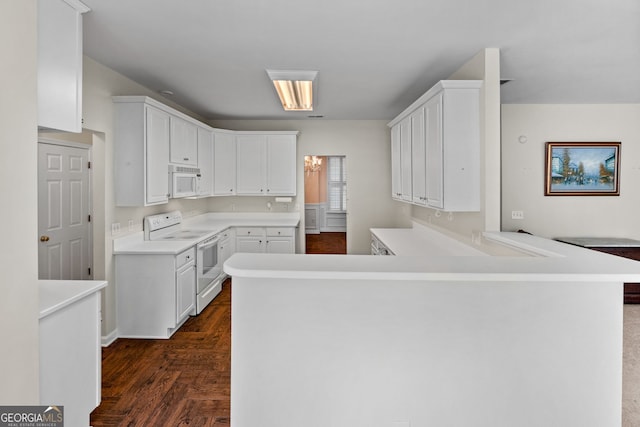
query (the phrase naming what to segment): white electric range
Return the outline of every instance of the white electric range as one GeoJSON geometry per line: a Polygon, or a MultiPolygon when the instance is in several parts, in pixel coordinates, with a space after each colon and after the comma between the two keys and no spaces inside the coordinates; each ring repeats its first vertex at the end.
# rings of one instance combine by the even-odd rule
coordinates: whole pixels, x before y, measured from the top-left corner
{"type": "Polygon", "coordinates": [[[145,217],[143,225],[144,231],[144,239],[153,241],[188,240],[197,241],[196,248],[196,314],[200,313],[221,291],[223,272],[218,257],[218,235],[206,236],[212,233],[209,231],[184,229],[182,223],[182,215],[179,210],[166,213],[153,215],[145,217]]]}

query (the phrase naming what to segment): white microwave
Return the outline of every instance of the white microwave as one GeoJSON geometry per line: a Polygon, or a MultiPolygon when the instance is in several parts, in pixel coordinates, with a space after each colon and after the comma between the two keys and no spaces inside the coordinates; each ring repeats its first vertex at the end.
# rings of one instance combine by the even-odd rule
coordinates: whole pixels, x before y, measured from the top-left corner
{"type": "Polygon", "coordinates": [[[200,169],[198,168],[175,165],[169,164],[169,188],[170,198],[176,198],[193,197],[197,196],[199,191],[200,169]]]}

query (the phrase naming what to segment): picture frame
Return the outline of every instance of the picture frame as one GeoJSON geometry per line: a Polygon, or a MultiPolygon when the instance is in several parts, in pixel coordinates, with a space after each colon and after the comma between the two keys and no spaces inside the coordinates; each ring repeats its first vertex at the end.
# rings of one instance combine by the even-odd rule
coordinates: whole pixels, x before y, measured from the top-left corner
{"type": "Polygon", "coordinates": [[[621,142],[546,142],[545,169],[545,196],[619,196],[620,192],[619,177],[621,142]]]}

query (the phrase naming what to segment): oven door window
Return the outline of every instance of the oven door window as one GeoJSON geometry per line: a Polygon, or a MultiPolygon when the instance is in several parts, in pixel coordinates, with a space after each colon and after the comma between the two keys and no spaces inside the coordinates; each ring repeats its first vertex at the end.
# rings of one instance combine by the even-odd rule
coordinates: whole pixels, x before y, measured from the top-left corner
{"type": "Polygon", "coordinates": [[[219,270],[218,267],[218,255],[217,244],[214,244],[202,249],[202,276],[207,277],[215,278],[217,275],[219,270]]]}

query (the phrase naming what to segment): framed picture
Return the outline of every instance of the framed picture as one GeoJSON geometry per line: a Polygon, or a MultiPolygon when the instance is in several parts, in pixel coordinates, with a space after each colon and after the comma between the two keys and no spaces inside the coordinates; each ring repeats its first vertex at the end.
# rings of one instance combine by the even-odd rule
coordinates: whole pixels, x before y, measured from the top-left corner
{"type": "Polygon", "coordinates": [[[600,195],[619,196],[619,188],[620,142],[546,142],[545,196],[563,196],[600,195]]]}

